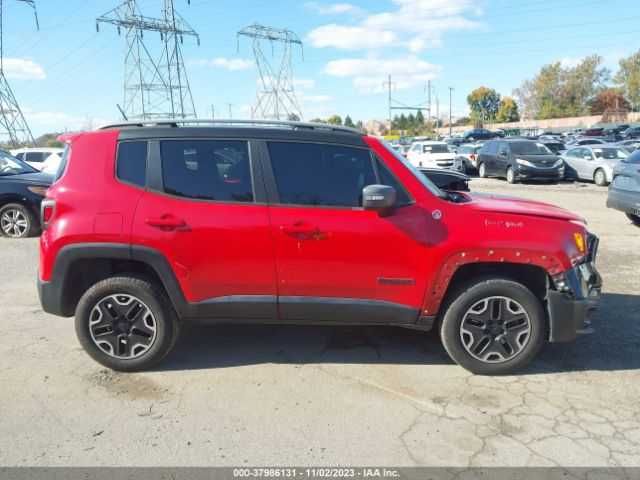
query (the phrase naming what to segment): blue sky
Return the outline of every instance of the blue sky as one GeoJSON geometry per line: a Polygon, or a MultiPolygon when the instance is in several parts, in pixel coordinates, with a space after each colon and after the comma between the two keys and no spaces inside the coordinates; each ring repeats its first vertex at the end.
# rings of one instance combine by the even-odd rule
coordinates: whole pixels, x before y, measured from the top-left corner
{"type": "MultiPolygon", "coordinates": [[[[257,75],[249,44],[242,41],[238,50],[235,32],[254,22],[293,30],[305,41],[304,58],[294,54],[296,83],[306,119],[333,114],[351,115],[354,120],[387,117],[387,95],[382,85],[390,72],[395,83],[394,98],[405,104],[425,103],[425,82],[431,78],[434,89],[433,99],[439,98],[441,115],[448,114],[448,87],[454,87],[453,116],[467,113],[466,96],[476,86],[487,85],[508,96],[525,79],[534,75],[541,65],[558,60],[571,63],[593,52],[603,56],[608,67],[615,68],[619,58],[639,49],[637,24],[640,20],[640,2],[629,0],[419,0],[325,1],[191,0],[175,0],[177,9],[201,36],[201,46],[185,38],[184,54],[198,113],[202,118],[210,116],[212,103],[221,116],[228,116],[228,103],[233,104],[233,118],[247,117],[255,95],[257,75]]],[[[94,19],[117,5],[117,0],[38,0],[41,30],[36,32],[30,8],[14,0],[5,0],[5,71],[34,133],[84,127],[119,118],[115,105],[122,102],[124,39],[106,25],[97,34],[94,19]]],[[[162,0],[139,0],[143,13],[159,17],[162,0]]],[[[151,33],[146,38],[151,45],[160,43],[151,33]]]]}

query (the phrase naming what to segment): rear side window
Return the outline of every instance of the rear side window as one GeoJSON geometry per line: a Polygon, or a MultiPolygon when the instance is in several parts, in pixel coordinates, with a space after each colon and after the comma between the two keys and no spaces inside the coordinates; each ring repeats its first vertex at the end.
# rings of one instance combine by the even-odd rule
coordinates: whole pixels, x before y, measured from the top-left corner
{"type": "Polygon", "coordinates": [[[45,159],[45,154],[41,152],[27,152],[25,156],[25,161],[35,163],[42,163],[45,159]]]}
{"type": "Polygon", "coordinates": [[[146,140],[137,142],[126,142],[120,143],[118,147],[117,164],[117,177],[123,181],[143,188],[146,184],[147,145],[146,140]]]}
{"type": "Polygon", "coordinates": [[[282,142],[270,142],[268,145],[271,162],[280,198],[281,204],[350,207],[362,207],[362,190],[365,186],[375,184],[376,180],[371,156],[368,150],[340,146],[282,142]]]}
{"type": "Polygon", "coordinates": [[[164,188],[165,192],[174,195],[194,199],[240,202],[253,202],[254,198],[251,177],[251,172],[248,148],[248,143],[244,141],[210,140],[172,140],[161,142],[162,172],[164,188]]]}

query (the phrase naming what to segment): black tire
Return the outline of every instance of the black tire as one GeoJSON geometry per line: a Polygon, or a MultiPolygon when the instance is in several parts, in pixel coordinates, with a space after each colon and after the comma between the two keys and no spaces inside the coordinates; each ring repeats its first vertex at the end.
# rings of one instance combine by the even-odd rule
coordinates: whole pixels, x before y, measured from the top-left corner
{"type": "Polygon", "coordinates": [[[486,167],[487,166],[483,163],[480,163],[478,166],[478,176],[481,178],[487,178],[486,167]]]}
{"type": "Polygon", "coordinates": [[[640,227],[640,216],[628,213],[629,214],[626,214],[629,219],[635,226],[640,227]]]}
{"type": "MultiPolygon", "coordinates": [[[[172,349],[176,342],[179,334],[179,324],[176,313],[165,292],[148,280],[131,276],[120,276],[106,279],[95,284],[83,294],[76,309],[75,320],[75,327],[77,336],[85,351],[96,361],[102,365],[117,371],[128,372],[146,370],[161,362],[172,349]],[[119,358],[107,352],[94,341],[90,327],[92,316],[100,303],[120,295],[132,297],[149,310],[152,315],[155,333],[147,346],[147,350],[134,358],[119,358]]],[[[113,330],[117,324],[113,320],[111,336],[115,336],[113,330]]],[[[128,338],[124,343],[129,343],[128,338]]]]}
{"type": "Polygon", "coordinates": [[[0,235],[10,238],[25,238],[35,236],[39,230],[39,226],[33,213],[24,205],[17,203],[11,203],[3,206],[0,210],[0,235]],[[14,218],[19,218],[19,224],[9,220],[14,218]]]}
{"type": "Polygon", "coordinates": [[[604,170],[600,169],[597,169],[594,173],[594,183],[599,186],[607,186],[608,184],[604,170]]]}
{"type": "MultiPolygon", "coordinates": [[[[448,304],[442,321],[440,331],[443,344],[451,358],[462,367],[473,373],[483,375],[494,375],[511,374],[527,366],[536,356],[545,343],[547,331],[546,319],[541,301],[527,288],[521,284],[510,280],[490,278],[473,282],[462,288],[458,292],[448,304]],[[478,358],[470,353],[464,343],[465,333],[463,322],[467,315],[475,315],[470,310],[483,301],[491,302],[490,298],[503,298],[511,300],[526,313],[528,330],[523,345],[513,349],[512,356],[497,362],[493,362],[488,358],[484,360],[478,358]]],[[[498,349],[499,342],[494,339],[489,339],[490,344],[486,351],[493,349],[498,349]]],[[[483,333],[482,335],[492,338],[493,333],[483,333]]],[[[496,325],[495,328],[503,328],[496,325]]],[[[505,332],[507,327],[505,323],[505,332]]]]}
{"type": "Polygon", "coordinates": [[[517,179],[514,171],[512,167],[508,167],[506,171],[506,179],[509,184],[513,184],[517,183],[517,179]]]}

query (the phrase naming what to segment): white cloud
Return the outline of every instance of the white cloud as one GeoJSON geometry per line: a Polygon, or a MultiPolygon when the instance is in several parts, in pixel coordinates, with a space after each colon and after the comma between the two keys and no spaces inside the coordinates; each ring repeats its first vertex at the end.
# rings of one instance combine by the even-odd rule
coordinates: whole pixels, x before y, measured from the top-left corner
{"type": "Polygon", "coordinates": [[[31,79],[42,80],[46,78],[46,74],[43,67],[31,60],[16,58],[4,58],[4,71],[8,78],[19,79],[31,79]]]}
{"type": "Polygon", "coordinates": [[[308,2],[304,4],[306,8],[315,12],[321,15],[329,15],[352,14],[359,14],[363,12],[361,8],[349,3],[343,3],[323,4],[316,2],[308,2]]]}
{"type": "Polygon", "coordinates": [[[560,60],[561,66],[565,68],[573,68],[577,66],[583,59],[578,57],[565,57],[561,59],[560,60]]]}
{"type": "Polygon", "coordinates": [[[294,87],[297,89],[305,90],[309,90],[315,88],[315,80],[313,79],[301,78],[294,78],[293,81],[294,87]]]}
{"type": "Polygon", "coordinates": [[[308,40],[313,46],[319,48],[330,47],[347,50],[375,49],[386,46],[396,46],[403,47],[415,53],[441,45],[444,33],[454,30],[466,30],[478,28],[480,23],[467,17],[471,15],[479,15],[481,12],[476,5],[474,0],[391,0],[396,8],[388,11],[369,15],[357,24],[341,25],[333,23],[316,28],[308,34],[308,40]]]}
{"type": "Polygon", "coordinates": [[[254,64],[252,60],[237,58],[218,57],[213,59],[204,59],[194,60],[188,63],[194,66],[206,67],[221,68],[230,71],[237,71],[246,70],[252,68],[254,64]]]}
{"type": "Polygon", "coordinates": [[[90,130],[109,123],[113,121],[108,119],[96,117],[75,115],[64,112],[54,111],[37,111],[26,107],[23,111],[27,121],[35,132],[56,132],[69,131],[90,130]]]}
{"type": "Polygon", "coordinates": [[[351,78],[354,86],[360,93],[378,93],[386,90],[384,83],[388,81],[388,75],[392,75],[393,88],[397,90],[410,88],[420,85],[429,80],[433,80],[440,71],[440,67],[420,59],[414,55],[390,59],[384,59],[373,57],[360,59],[356,58],[335,60],[329,62],[325,68],[325,73],[332,76],[343,78],[351,78]]]}

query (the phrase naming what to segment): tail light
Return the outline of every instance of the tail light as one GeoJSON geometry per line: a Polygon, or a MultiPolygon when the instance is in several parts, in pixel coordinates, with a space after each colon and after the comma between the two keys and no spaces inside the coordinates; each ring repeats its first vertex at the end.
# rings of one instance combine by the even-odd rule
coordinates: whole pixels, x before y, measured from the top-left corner
{"type": "Polygon", "coordinates": [[[44,199],[41,204],[41,224],[43,229],[47,228],[55,212],[55,200],[49,199],[44,199]]]}

